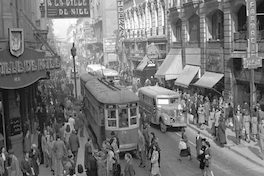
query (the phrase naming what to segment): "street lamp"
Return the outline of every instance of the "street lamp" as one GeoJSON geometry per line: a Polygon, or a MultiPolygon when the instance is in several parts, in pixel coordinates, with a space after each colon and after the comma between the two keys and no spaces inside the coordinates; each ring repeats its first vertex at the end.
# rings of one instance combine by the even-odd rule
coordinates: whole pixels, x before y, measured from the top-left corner
{"type": "Polygon", "coordinates": [[[76,71],[75,62],[76,50],[74,42],[73,45],[71,49],[71,54],[73,58],[74,73],[74,77],[75,89],[75,96],[77,100],[77,90],[76,75],[76,71]]]}

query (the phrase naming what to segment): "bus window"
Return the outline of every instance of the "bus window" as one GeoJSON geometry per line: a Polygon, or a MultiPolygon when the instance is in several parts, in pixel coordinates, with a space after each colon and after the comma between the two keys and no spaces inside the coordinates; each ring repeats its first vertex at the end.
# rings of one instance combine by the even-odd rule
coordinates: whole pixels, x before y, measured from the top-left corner
{"type": "Polygon", "coordinates": [[[157,104],[160,105],[164,105],[169,104],[169,99],[162,98],[158,98],[160,99],[157,99],[157,104]]]}
{"type": "Polygon", "coordinates": [[[137,124],[137,107],[131,107],[130,110],[130,125],[134,125],[137,124]]]}
{"type": "Polygon", "coordinates": [[[128,127],[128,114],[127,109],[119,109],[119,128],[123,128],[128,127]]]}
{"type": "Polygon", "coordinates": [[[116,116],[116,110],[108,110],[108,120],[107,118],[108,122],[108,127],[117,127],[117,124],[116,121],[117,123],[116,119],[117,121],[116,116]]]}

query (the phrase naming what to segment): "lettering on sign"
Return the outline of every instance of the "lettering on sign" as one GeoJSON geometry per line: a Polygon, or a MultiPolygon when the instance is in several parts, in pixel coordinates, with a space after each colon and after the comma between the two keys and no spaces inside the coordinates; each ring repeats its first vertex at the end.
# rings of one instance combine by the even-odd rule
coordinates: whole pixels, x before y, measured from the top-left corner
{"type": "Polygon", "coordinates": [[[124,0],[117,0],[117,11],[118,17],[117,15],[118,23],[118,31],[119,41],[123,41],[124,40],[126,35],[125,34],[125,29],[124,14],[124,0]]]}
{"type": "Polygon", "coordinates": [[[17,135],[21,133],[21,126],[20,117],[15,117],[17,118],[11,118],[10,121],[10,130],[11,136],[17,135]]]}
{"type": "Polygon", "coordinates": [[[88,0],[46,0],[47,13],[47,17],[50,18],[71,18],[86,17],[90,17],[90,1],[88,0]]]}
{"type": "MultiPolygon", "coordinates": [[[[32,72],[46,70],[56,69],[61,67],[61,63],[59,58],[45,58],[47,59],[29,60],[19,61],[19,60],[7,62],[0,62],[0,76],[8,75],[13,74],[18,74],[32,72]]],[[[19,77],[15,77],[14,80],[16,82],[20,81],[20,79],[19,77]]]]}
{"type": "Polygon", "coordinates": [[[256,0],[248,0],[248,12],[249,28],[249,44],[250,56],[255,56],[256,52],[256,40],[257,36],[256,38],[257,33],[256,26],[257,22],[256,13],[256,0]]]}

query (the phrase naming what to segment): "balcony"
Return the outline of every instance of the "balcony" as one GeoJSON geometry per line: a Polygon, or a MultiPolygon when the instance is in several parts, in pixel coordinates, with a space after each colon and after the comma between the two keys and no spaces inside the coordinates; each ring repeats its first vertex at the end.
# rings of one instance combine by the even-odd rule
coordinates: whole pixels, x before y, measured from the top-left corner
{"type": "Polygon", "coordinates": [[[200,46],[200,42],[196,41],[189,41],[186,43],[186,47],[189,48],[199,48],[200,46]]]}
{"type": "Polygon", "coordinates": [[[224,41],[222,40],[209,40],[207,43],[207,48],[217,48],[215,49],[219,48],[223,48],[224,46],[224,41]]]}
{"type": "Polygon", "coordinates": [[[172,43],[172,48],[182,48],[182,41],[177,41],[175,42],[172,43]]]}

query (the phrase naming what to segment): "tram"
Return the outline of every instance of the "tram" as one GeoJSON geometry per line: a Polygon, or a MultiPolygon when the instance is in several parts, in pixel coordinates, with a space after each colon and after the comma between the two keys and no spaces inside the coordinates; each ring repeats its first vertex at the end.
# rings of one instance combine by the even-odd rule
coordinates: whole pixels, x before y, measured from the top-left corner
{"type": "MultiPolygon", "coordinates": [[[[87,81],[85,85],[84,96],[84,103],[85,109],[84,111],[86,115],[88,122],[90,130],[91,129],[95,139],[98,146],[101,147],[104,140],[111,138],[111,132],[114,131],[119,139],[120,147],[120,152],[132,151],[137,149],[138,136],[137,131],[139,128],[139,99],[136,94],[126,89],[121,89],[117,87],[103,79],[97,77],[89,75],[91,77],[87,77],[87,81]]],[[[80,79],[84,81],[84,77],[82,75],[80,79]]]]}
{"type": "Polygon", "coordinates": [[[84,96],[85,89],[85,85],[88,81],[92,79],[95,79],[100,78],[93,73],[91,72],[87,72],[89,73],[82,74],[80,77],[80,81],[81,95],[84,96]]]}

